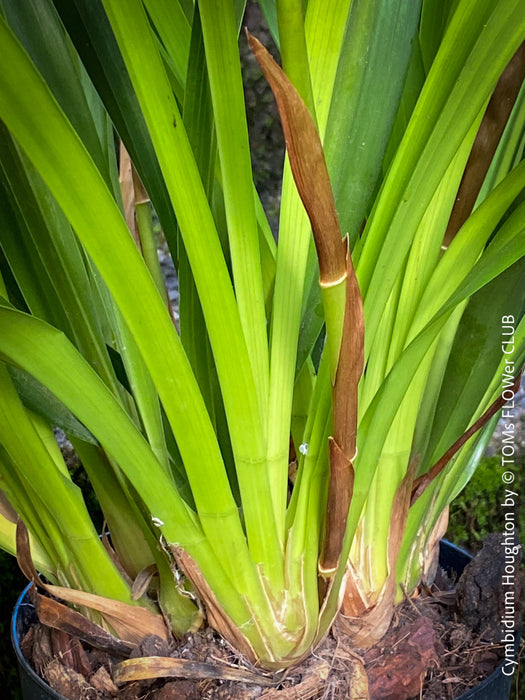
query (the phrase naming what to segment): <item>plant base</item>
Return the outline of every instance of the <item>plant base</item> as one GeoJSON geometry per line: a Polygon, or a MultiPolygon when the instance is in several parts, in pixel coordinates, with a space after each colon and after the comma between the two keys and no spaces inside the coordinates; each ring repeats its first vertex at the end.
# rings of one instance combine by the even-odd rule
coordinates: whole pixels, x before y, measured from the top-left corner
{"type": "MultiPolygon", "coordinates": [[[[363,652],[354,649],[348,637],[339,633],[336,625],[333,632],[307,661],[285,674],[281,683],[273,688],[259,686],[255,684],[220,680],[209,677],[194,681],[177,679],[132,682],[121,688],[117,696],[109,693],[97,697],[133,699],[147,694],[151,700],[167,700],[171,698],[235,700],[288,700],[321,698],[329,687],[329,696],[341,700],[365,700],[368,696],[384,700],[404,700],[420,696],[422,679],[426,678],[423,690],[425,700],[443,700],[443,688],[453,688],[459,700],[503,700],[509,696],[512,678],[503,674],[497,647],[478,644],[478,635],[469,631],[464,624],[455,622],[453,613],[445,620],[445,612],[454,610],[454,595],[449,577],[442,575],[439,582],[442,589],[405,602],[396,609],[395,623],[380,644],[363,652]],[[451,670],[442,663],[444,659],[450,660],[451,670]],[[463,661],[459,649],[462,644],[464,648],[463,661]]],[[[12,624],[13,642],[18,659],[24,700],[63,700],[64,696],[76,700],[80,697],[78,688],[69,694],[59,685],[64,695],[52,689],[34,672],[22,654],[31,645],[23,640],[28,628],[37,621],[28,596],[28,586],[17,603],[12,624]]],[[[197,634],[187,636],[171,654],[200,663],[213,662],[219,667],[233,664],[252,673],[242,659],[209,629],[197,634]]],[[[442,547],[440,562],[449,574],[461,571],[471,558],[467,553],[446,542],[442,547]]],[[[103,653],[87,651],[87,658],[93,663],[92,672],[105,662],[103,653]]],[[[154,644],[150,654],[159,655],[154,644]]],[[[147,655],[143,648],[137,655],[147,655]]]]}

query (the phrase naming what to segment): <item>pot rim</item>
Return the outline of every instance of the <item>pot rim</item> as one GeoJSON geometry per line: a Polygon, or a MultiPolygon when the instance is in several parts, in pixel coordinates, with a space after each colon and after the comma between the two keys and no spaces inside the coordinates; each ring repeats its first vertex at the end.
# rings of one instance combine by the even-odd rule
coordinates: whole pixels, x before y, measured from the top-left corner
{"type": "Polygon", "coordinates": [[[24,606],[34,607],[31,602],[24,599],[27,598],[31,587],[35,585],[32,582],[28,583],[19,596],[15,604],[11,620],[10,633],[12,645],[16,655],[20,671],[22,667],[33,683],[37,685],[41,690],[46,692],[53,698],[57,700],[67,700],[64,696],[60,694],[55,690],[38,675],[22,653],[17,627],[20,615],[24,606]]]}

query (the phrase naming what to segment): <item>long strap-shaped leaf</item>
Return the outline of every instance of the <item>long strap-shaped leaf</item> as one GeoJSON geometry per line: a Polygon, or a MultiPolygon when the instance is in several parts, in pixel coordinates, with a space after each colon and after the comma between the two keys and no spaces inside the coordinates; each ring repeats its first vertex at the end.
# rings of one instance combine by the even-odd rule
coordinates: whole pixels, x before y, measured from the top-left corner
{"type": "Polygon", "coordinates": [[[172,482],[157,462],[148,444],[104,384],[62,333],[42,321],[14,309],[0,299],[0,325],[2,329],[0,351],[4,359],[17,365],[31,374],[54,393],[78,418],[117,461],[135,484],[143,499],[151,508],[152,514],[167,523],[178,521],[179,537],[190,542],[202,536],[196,520],[184,505],[173,487],[172,482]],[[160,494],[169,504],[157,515],[154,502],[160,494]],[[67,368],[67,372],[63,372],[62,388],[58,387],[62,367],[67,368]],[[126,442],[114,436],[120,435],[127,435],[126,442]],[[45,348],[45,352],[36,353],[35,347],[45,348]]]}
{"type": "Polygon", "coordinates": [[[182,5],[176,0],[146,0],[145,5],[153,23],[173,63],[178,81],[184,86],[186,80],[190,47],[191,26],[184,13],[182,5]]]}
{"type": "MultiPolygon", "coordinates": [[[[63,569],[71,584],[77,579],[80,585],[86,585],[94,592],[98,575],[103,572],[100,588],[104,595],[113,596],[120,600],[131,602],[129,588],[112,564],[98,537],[79,490],[67,475],[60,472],[39,436],[15,391],[5,365],[0,363],[0,442],[12,459],[17,469],[17,475],[23,483],[28,484],[40,494],[44,504],[42,518],[45,523],[54,525],[56,544],[62,555],[56,566],[63,569]],[[69,548],[67,544],[69,537],[77,546],[69,548]],[[55,510],[55,521],[51,513],[51,507],[55,510]]],[[[31,516],[31,505],[27,513],[31,516]]]]}
{"type": "Polygon", "coordinates": [[[97,95],[85,85],[85,71],[67,37],[52,0],[44,0],[36,3],[32,0],[7,0],[3,3],[6,20],[27,51],[75,129],[81,136],[94,161],[108,183],[110,182],[110,161],[107,156],[106,135],[104,131],[103,119],[99,119],[101,106],[97,95]]]}
{"type": "MultiPolygon", "coordinates": [[[[232,561],[246,546],[236,506],[229,487],[215,436],[202,398],[166,308],[130,236],[122,216],[90,158],[22,49],[4,22],[0,20],[0,38],[6,54],[10,57],[8,70],[3,71],[0,80],[0,109],[3,119],[34,162],[71,222],[113,294],[139,346],[177,436],[179,447],[186,465],[203,525],[212,540],[224,529],[216,527],[216,516],[221,512],[232,527],[225,541],[231,549],[224,561],[232,561]],[[215,485],[212,493],[208,487],[209,482],[215,485]],[[90,204],[97,201],[96,209],[90,204]]],[[[233,400],[239,396],[243,400],[248,389],[243,385],[235,390],[233,400]]],[[[249,424],[248,435],[253,432],[252,415],[246,417],[249,424]]],[[[211,291],[216,280],[215,276],[207,282],[211,291]]],[[[209,265],[202,264],[210,276],[213,271],[209,265]]],[[[251,376],[239,371],[237,377],[251,376]]]]}
{"type": "MultiPolygon", "coordinates": [[[[363,222],[367,216],[373,191],[380,178],[383,157],[398,105],[419,15],[419,0],[407,3],[384,0],[352,3],[346,22],[342,14],[345,3],[338,3],[339,20],[336,28],[345,33],[340,47],[338,34],[334,32],[334,41],[323,47],[324,60],[329,68],[332,52],[338,52],[337,71],[334,84],[330,79],[330,70],[322,77],[323,85],[318,85],[319,78],[315,82],[316,108],[320,134],[323,135],[325,123],[324,149],[342,232],[349,235],[352,250],[363,222]]],[[[303,306],[298,362],[298,370],[302,365],[306,352],[310,352],[322,329],[322,320],[316,310],[320,297],[315,266],[311,257],[307,269],[305,294],[309,295],[308,303],[303,306]]],[[[329,20],[325,2],[308,4],[308,17],[320,26],[329,20]]],[[[317,47],[312,46],[315,56],[317,47]]]]}
{"type": "Polygon", "coordinates": [[[454,15],[415,109],[403,141],[397,153],[365,231],[357,271],[363,293],[367,323],[367,353],[373,342],[383,310],[404,262],[417,226],[454,154],[491,93],[501,73],[523,39],[525,31],[525,17],[520,0],[461,0],[454,15]]]}
{"type": "Polygon", "coordinates": [[[94,85],[104,104],[119,135],[124,142],[151,198],[172,252],[176,252],[176,223],[173,211],[148,132],[117,45],[108,20],[103,11],[101,0],[53,0],[62,21],[94,85]]]}
{"type": "MultiPolygon", "coordinates": [[[[224,553],[231,543],[221,541],[231,539],[226,518],[221,518],[221,527],[215,526],[218,537],[213,545],[206,539],[196,516],[178,494],[144,438],[100,379],[62,334],[43,322],[15,310],[0,298],[0,357],[21,367],[32,374],[52,391],[86,426],[97,438],[108,454],[114,458],[142,498],[166,540],[181,546],[197,561],[206,579],[213,587],[217,598],[237,624],[249,624],[252,614],[244,603],[242,595],[232,595],[232,590],[244,587],[244,580],[250,577],[250,570],[246,565],[246,558],[242,550],[230,554],[230,561],[226,563],[224,553]],[[224,567],[229,565],[235,568],[235,588],[224,567]]],[[[249,598],[260,612],[264,608],[256,589],[249,598]]]]}
{"type": "MultiPolygon", "coordinates": [[[[114,0],[103,0],[144,114],[176,213],[204,313],[221,386],[240,485],[249,542],[255,561],[264,563],[266,574],[282,588],[282,570],[276,557],[279,547],[272,505],[269,495],[270,486],[265,465],[266,449],[258,396],[237,305],[212,216],[177,106],[161,63],[143,7],[137,0],[123,4],[114,0]]],[[[195,483],[196,490],[202,489],[202,484],[195,483]]]]}
{"type": "Polygon", "coordinates": [[[218,3],[213,0],[202,0],[199,5],[212,103],[214,112],[226,216],[228,225],[228,235],[237,303],[254,375],[256,389],[265,428],[268,396],[268,346],[258,234],[252,178],[248,135],[238,48],[237,28],[235,18],[233,4],[228,2],[218,3]]]}
{"type": "Polygon", "coordinates": [[[32,313],[63,330],[72,340],[108,385],[117,393],[117,383],[110,364],[101,330],[102,309],[95,310],[90,293],[89,281],[79,244],[68,222],[31,164],[20,152],[9,133],[4,128],[0,130],[0,159],[10,194],[11,206],[16,209],[19,230],[10,230],[9,225],[4,225],[0,234],[3,250],[32,313]]]}
{"type": "Polygon", "coordinates": [[[420,12],[421,0],[394,3],[389,0],[370,0],[366,2],[353,2],[347,23],[329,115],[330,124],[325,141],[326,158],[331,167],[330,174],[343,232],[349,234],[351,245],[355,240],[368,213],[367,208],[381,173],[381,165],[403,87],[412,45],[415,39],[420,12]]]}

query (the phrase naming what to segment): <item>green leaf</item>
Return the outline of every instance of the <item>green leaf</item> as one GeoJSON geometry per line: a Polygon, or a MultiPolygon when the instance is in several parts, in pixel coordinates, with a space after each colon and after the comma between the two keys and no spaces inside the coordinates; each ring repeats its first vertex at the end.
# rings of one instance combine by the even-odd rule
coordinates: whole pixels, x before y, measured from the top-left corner
{"type": "Polygon", "coordinates": [[[117,387],[107,353],[102,330],[105,314],[104,310],[93,297],[89,278],[80,247],[70,225],[32,164],[18,148],[7,131],[3,127],[0,131],[0,166],[3,171],[9,193],[10,205],[6,201],[4,211],[14,206],[17,223],[9,223],[0,233],[0,241],[14,275],[17,279],[32,312],[64,331],[75,343],[110,386],[117,392],[117,387]]]}
{"type": "Polygon", "coordinates": [[[21,399],[25,406],[44,418],[52,425],[61,428],[70,437],[75,437],[97,446],[97,441],[91,433],[75,417],[47,388],[37,381],[29,374],[11,365],[8,369],[11,379],[21,399]]]}
{"type": "Polygon", "coordinates": [[[227,3],[217,3],[210,0],[202,0],[199,6],[214,115],[228,232],[234,286],[242,326],[251,363],[263,426],[266,425],[268,387],[268,350],[263,287],[260,259],[259,242],[251,168],[250,156],[235,18],[232,6],[227,3]]]}
{"type": "Polygon", "coordinates": [[[500,74],[521,41],[525,28],[525,19],[515,0],[502,0],[495,6],[464,0],[454,16],[426,82],[401,146],[392,165],[365,232],[357,269],[364,298],[368,349],[372,345],[383,308],[408,251],[416,228],[454,154],[488,98],[500,74]],[[502,51],[501,38],[502,34],[509,38],[502,51]]]}
{"type": "Polygon", "coordinates": [[[25,48],[76,131],[81,135],[83,142],[108,184],[112,183],[107,149],[105,128],[98,129],[96,120],[100,115],[100,105],[96,94],[90,86],[83,67],[61,23],[58,15],[50,0],[3,0],[4,9],[6,20],[25,48]]]}
{"type": "Polygon", "coordinates": [[[421,51],[425,72],[428,73],[435,57],[450,19],[458,4],[458,0],[423,0],[420,27],[420,37],[421,51]]]}
{"type": "Polygon", "coordinates": [[[124,142],[150,196],[175,259],[177,248],[177,224],[166,188],[145,122],[119,49],[100,0],[54,0],[55,5],[82,61],[101,98],[118,133],[124,142]]]}
{"type": "MultiPolygon", "coordinates": [[[[270,334],[270,378],[268,446],[267,450],[271,482],[274,495],[274,503],[279,504],[279,520],[284,528],[288,483],[288,458],[291,415],[296,368],[296,349],[298,345],[301,313],[305,295],[305,278],[310,250],[310,260],[316,260],[308,219],[297,193],[289,167],[285,161],[281,205],[278,250],[270,334]]],[[[310,76],[313,92],[317,122],[321,139],[324,137],[328,113],[349,4],[340,0],[309,0],[305,19],[305,33],[310,65],[310,76]]],[[[311,273],[317,286],[318,270],[311,273]]]]}
{"type": "MultiPolygon", "coordinates": [[[[0,442],[16,469],[14,480],[20,479],[18,493],[24,482],[37,492],[45,505],[45,510],[38,516],[47,521],[48,531],[56,546],[60,548],[60,559],[56,562],[73,586],[76,575],[85,589],[131,603],[129,588],[114,567],[93,526],[79,490],[71,481],[66,471],[58,469],[30,420],[15,391],[4,363],[0,365],[0,442]],[[75,547],[69,546],[74,541],[75,547]],[[72,563],[72,570],[68,570],[72,563]]],[[[39,503],[30,496],[25,504],[31,519],[31,510],[39,503]]],[[[4,471],[4,477],[9,479],[9,474],[4,471]]]]}
{"type": "MultiPolygon", "coordinates": [[[[244,547],[244,538],[214,433],[196,383],[168,313],[129,233],[119,210],[84,148],[45,88],[44,84],[4,23],[0,21],[0,34],[10,57],[11,70],[3,73],[0,79],[0,92],[8,99],[2,99],[2,116],[45,177],[48,184],[81,238],[116,300],[145,360],[174,431],[189,474],[196,501],[204,514],[222,511],[230,514],[240,542],[236,550],[244,547]],[[20,92],[17,88],[23,74],[27,90],[20,92]],[[217,485],[212,495],[205,482],[217,485]],[[68,158],[65,162],[59,154],[68,152],[68,158]],[[203,480],[203,471],[211,470],[209,476],[203,480]],[[96,211],[88,203],[97,200],[96,211]],[[112,231],[111,239],[106,238],[105,231],[112,231]],[[114,266],[114,259],[119,259],[120,265],[114,266]]],[[[202,271],[217,282],[217,271],[205,263],[202,271]]],[[[213,515],[207,527],[212,538],[218,534],[213,515]]],[[[236,378],[242,382],[250,375],[239,372],[236,378]]],[[[195,214],[187,209],[187,213],[196,225],[195,214]]],[[[231,354],[231,336],[227,348],[231,354]]],[[[212,288],[211,282],[208,286],[208,297],[212,288]]]]}
{"type": "MultiPolygon", "coordinates": [[[[225,412],[204,317],[187,255],[181,237],[179,245],[179,312],[181,340],[192,366],[215,429],[231,485],[237,502],[240,498],[234,460],[225,412]]],[[[196,7],[193,19],[189,62],[183,113],[183,118],[208,199],[210,203],[225,256],[229,255],[226,226],[222,225],[223,212],[218,210],[217,202],[224,206],[222,190],[216,176],[217,149],[201,25],[199,12],[196,7]]]]}
{"type": "Polygon", "coordinates": [[[326,155],[343,234],[348,233],[353,244],[367,215],[371,197],[377,185],[386,148],[402,92],[420,12],[420,1],[393,4],[388,0],[376,0],[370,3],[352,3],[335,81],[325,145],[326,155]]]}
{"type": "Polygon", "coordinates": [[[525,257],[513,265],[474,295],[467,306],[458,328],[444,377],[436,409],[426,456],[420,467],[423,474],[470,425],[472,418],[478,414],[486,391],[499,366],[502,347],[501,318],[510,314],[519,323],[525,301],[525,257]]]}
{"type": "Polygon", "coordinates": [[[191,27],[181,4],[176,0],[146,0],[145,6],[160,38],[173,63],[176,73],[176,78],[180,85],[185,86],[190,46],[191,27]]]}
{"type": "MultiPolygon", "coordinates": [[[[264,14],[265,19],[267,23],[272,37],[276,45],[279,47],[279,41],[278,26],[277,15],[276,0],[259,0],[259,4],[264,14]]],[[[249,27],[247,28],[250,30],[253,28],[249,27]]]]}

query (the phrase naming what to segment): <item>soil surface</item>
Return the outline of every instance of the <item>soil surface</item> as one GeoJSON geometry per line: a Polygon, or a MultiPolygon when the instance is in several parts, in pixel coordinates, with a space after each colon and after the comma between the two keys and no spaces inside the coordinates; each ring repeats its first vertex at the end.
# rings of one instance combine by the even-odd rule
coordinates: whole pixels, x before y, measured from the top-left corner
{"type": "Polygon", "coordinates": [[[498,577],[502,564],[501,534],[488,537],[484,548],[465,570],[457,585],[444,571],[440,570],[435,585],[398,606],[391,629],[378,645],[366,650],[353,649],[349,638],[338,632],[337,627],[306,662],[282,674],[267,674],[251,666],[209,628],[169,644],[152,636],[131,652],[130,658],[148,658],[154,669],[154,679],[121,681],[119,664],[124,660],[82,643],[65,632],[38,624],[30,629],[22,643],[23,653],[38,673],[63,696],[72,700],[213,700],[312,700],[326,698],[345,700],[406,700],[420,698],[427,700],[453,700],[493,671],[505,655],[494,631],[499,625],[503,606],[501,581],[498,577]],[[161,678],[160,663],[172,665],[170,678],[161,678]],[[491,601],[488,611],[479,604],[491,601]],[[241,680],[228,680],[233,675],[241,680]]]}

